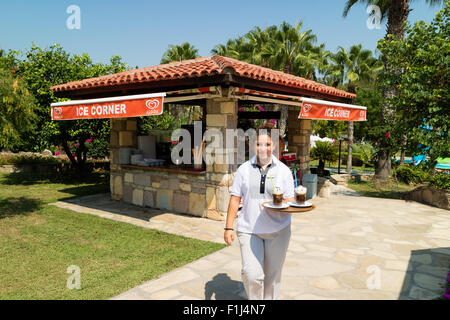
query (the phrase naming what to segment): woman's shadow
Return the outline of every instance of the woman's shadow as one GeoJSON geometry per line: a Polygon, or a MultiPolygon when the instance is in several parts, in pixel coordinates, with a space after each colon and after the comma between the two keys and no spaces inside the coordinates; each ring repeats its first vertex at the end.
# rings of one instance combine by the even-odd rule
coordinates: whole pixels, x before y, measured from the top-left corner
{"type": "Polygon", "coordinates": [[[215,275],[212,280],[208,281],[205,285],[205,300],[210,300],[215,293],[215,300],[246,300],[247,296],[242,282],[233,280],[225,273],[220,273],[215,275]]]}

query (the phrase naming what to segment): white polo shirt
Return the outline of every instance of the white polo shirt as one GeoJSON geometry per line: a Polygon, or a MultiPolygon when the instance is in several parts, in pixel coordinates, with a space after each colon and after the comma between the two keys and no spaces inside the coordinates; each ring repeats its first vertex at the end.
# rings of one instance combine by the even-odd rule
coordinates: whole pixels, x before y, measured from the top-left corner
{"type": "Polygon", "coordinates": [[[278,212],[266,208],[261,205],[263,202],[273,200],[272,193],[272,184],[270,180],[271,175],[273,185],[281,188],[283,192],[283,199],[294,197],[294,180],[291,172],[289,168],[272,154],[272,164],[266,168],[266,177],[256,162],[256,155],[251,159],[240,165],[236,172],[231,191],[231,195],[241,197],[243,201],[243,206],[238,218],[237,230],[242,232],[259,234],[276,232],[288,226],[291,222],[291,215],[278,212]]]}

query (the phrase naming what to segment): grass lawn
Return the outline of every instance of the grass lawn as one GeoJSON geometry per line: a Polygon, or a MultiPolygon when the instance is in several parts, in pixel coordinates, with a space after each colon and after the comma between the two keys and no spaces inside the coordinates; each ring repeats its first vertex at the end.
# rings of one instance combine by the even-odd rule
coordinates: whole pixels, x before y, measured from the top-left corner
{"type": "Polygon", "coordinates": [[[402,183],[398,183],[394,181],[390,180],[388,182],[385,186],[381,187],[377,186],[371,181],[360,181],[360,182],[350,179],[348,181],[348,187],[366,196],[373,197],[386,198],[399,199],[399,192],[404,191],[408,191],[412,190],[416,188],[416,186],[402,183]]]}
{"type": "Polygon", "coordinates": [[[87,178],[66,177],[62,178],[55,176],[39,177],[35,175],[15,174],[0,174],[0,299],[108,299],[155,277],[220,249],[225,245],[178,236],[154,230],[143,229],[126,223],[117,222],[86,214],[82,214],[48,205],[48,203],[78,196],[109,191],[109,179],[107,174],[98,172],[87,178]],[[78,266],[81,271],[81,290],[66,288],[67,279],[72,275],[67,273],[67,268],[72,265],[78,266]]]}

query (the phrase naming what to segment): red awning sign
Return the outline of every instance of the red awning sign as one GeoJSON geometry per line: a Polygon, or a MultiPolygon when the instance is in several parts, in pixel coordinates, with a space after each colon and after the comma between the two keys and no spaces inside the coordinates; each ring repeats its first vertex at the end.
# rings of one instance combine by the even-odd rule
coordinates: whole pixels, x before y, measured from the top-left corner
{"type": "Polygon", "coordinates": [[[67,120],[84,119],[107,118],[135,117],[157,115],[162,114],[163,110],[163,100],[166,93],[156,93],[152,94],[146,94],[126,96],[113,97],[97,99],[83,100],[78,100],[54,103],[51,104],[51,112],[52,120],[67,120]]]}
{"type": "Polygon", "coordinates": [[[366,121],[366,107],[353,105],[321,100],[306,98],[302,98],[302,104],[301,111],[298,118],[309,119],[335,120],[346,121],[366,121]]]}

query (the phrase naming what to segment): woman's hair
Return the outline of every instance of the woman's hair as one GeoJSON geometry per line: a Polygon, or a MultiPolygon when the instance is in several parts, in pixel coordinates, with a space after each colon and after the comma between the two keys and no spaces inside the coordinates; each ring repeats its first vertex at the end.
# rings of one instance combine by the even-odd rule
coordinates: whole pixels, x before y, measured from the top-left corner
{"type": "Polygon", "coordinates": [[[272,130],[271,128],[261,127],[256,130],[256,136],[259,137],[261,135],[266,135],[270,137],[271,138],[272,138],[272,134],[271,130],[272,130]]]}

